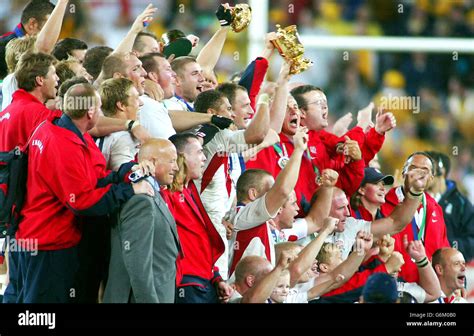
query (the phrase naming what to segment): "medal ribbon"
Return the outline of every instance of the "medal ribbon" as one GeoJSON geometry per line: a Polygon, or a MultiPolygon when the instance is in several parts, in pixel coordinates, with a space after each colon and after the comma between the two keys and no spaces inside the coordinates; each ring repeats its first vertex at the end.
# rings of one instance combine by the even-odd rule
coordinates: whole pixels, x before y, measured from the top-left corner
{"type": "Polygon", "coordinates": [[[288,156],[286,148],[284,144],[280,143],[281,144],[274,144],[273,147],[275,151],[276,151],[280,158],[286,157],[287,159],[288,157],[288,156]]]}
{"type": "Polygon", "coordinates": [[[422,240],[423,242],[424,233],[425,235],[426,214],[427,211],[426,206],[426,201],[425,194],[423,194],[422,199],[423,211],[423,215],[421,224],[419,230],[416,223],[415,216],[412,220],[412,226],[414,238],[416,240],[422,240]]]}
{"type": "Polygon", "coordinates": [[[316,180],[317,182],[320,178],[320,172],[318,168],[314,163],[312,159],[308,147],[306,150],[306,154],[308,159],[312,165],[314,171],[316,176],[316,180]]]}

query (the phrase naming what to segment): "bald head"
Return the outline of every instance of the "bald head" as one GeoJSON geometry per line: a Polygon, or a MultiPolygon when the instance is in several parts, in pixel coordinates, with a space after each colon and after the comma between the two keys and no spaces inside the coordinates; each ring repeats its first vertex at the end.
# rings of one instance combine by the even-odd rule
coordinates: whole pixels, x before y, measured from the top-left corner
{"type": "Polygon", "coordinates": [[[345,228],[345,223],[347,218],[351,215],[349,209],[349,203],[346,195],[344,191],[338,187],[334,187],[333,196],[329,216],[339,219],[338,223],[335,230],[337,232],[343,232],[345,228]]]}
{"type": "MultiPolygon", "coordinates": [[[[243,287],[247,289],[253,286],[255,282],[258,282],[262,277],[270,272],[273,268],[270,262],[266,259],[262,257],[258,256],[248,256],[241,259],[237,265],[235,271],[235,283],[242,289],[243,287]]],[[[244,294],[242,290],[240,294],[244,294]]]]}
{"type": "Polygon", "coordinates": [[[168,139],[148,139],[142,146],[138,154],[138,159],[140,163],[146,160],[153,162],[155,165],[155,179],[162,185],[168,185],[172,183],[174,175],[178,170],[178,167],[176,162],[177,158],[177,153],[173,144],[168,139]]]}
{"type": "Polygon", "coordinates": [[[441,288],[446,295],[452,294],[456,289],[460,289],[464,287],[466,278],[465,276],[466,266],[465,260],[462,254],[459,250],[452,248],[443,248],[436,250],[432,257],[432,265],[440,282],[441,288]]]}

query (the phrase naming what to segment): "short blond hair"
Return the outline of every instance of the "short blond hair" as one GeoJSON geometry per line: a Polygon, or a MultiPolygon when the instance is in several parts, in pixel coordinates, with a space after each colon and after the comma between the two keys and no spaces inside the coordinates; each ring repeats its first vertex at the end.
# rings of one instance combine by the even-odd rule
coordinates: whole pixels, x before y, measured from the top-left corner
{"type": "Polygon", "coordinates": [[[10,74],[14,72],[17,65],[22,54],[29,52],[34,52],[35,48],[35,45],[37,37],[35,36],[24,36],[19,38],[9,41],[6,46],[5,55],[5,60],[7,65],[8,73],[10,74]]]}
{"type": "Polygon", "coordinates": [[[108,79],[113,78],[115,73],[119,73],[123,76],[125,76],[126,62],[127,58],[132,56],[132,53],[113,53],[108,56],[105,59],[102,66],[102,79],[104,80],[108,79]]]}
{"type": "Polygon", "coordinates": [[[102,82],[99,88],[99,94],[101,98],[102,104],[102,110],[104,115],[109,117],[113,117],[117,113],[116,106],[117,102],[121,102],[121,103],[126,105],[127,100],[129,96],[128,93],[131,87],[135,86],[132,81],[126,78],[112,78],[106,80],[102,82]]]}
{"type": "Polygon", "coordinates": [[[332,255],[332,251],[336,248],[337,248],[337,245],[332,243],[325,242],[322,246],[316,258],[317,259],[319,264],[323,263],[328,264],[332,255]]]}

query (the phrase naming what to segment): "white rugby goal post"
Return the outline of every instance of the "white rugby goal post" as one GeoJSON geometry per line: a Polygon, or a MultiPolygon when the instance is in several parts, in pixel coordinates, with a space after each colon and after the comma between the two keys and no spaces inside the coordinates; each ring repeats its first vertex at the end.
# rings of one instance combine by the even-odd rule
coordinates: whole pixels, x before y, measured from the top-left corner
{"type": "MultiPolygon", "coordinates": [[[[394,52],[413,52],[415,51],[437,53],[451,53],[454,55],[469,53],[470,54],[474,53],[474,39],[468,38],[445,38],[423,37],[388,37],[384,36],[380,37],[364,36],[332,36],[310,35],[300,35],[300,39],[306,50],[313,48],[321,50],[368,50],[394,52]]],[[[263,48],[263,41],[268,23],[268,0],[250,0],[249,3],[252,8],[252,20],[248,29],[249,38],[248,51],[248,63],[259,55],[263,48]]]]}

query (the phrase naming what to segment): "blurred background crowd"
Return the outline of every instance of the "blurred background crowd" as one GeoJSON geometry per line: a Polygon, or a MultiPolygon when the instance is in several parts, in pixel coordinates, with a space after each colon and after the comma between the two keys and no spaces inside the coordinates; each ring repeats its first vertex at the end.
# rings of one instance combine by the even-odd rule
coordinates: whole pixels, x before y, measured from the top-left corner
{"type": "MultiPolygon", "coordinates": [[[[382,170],[387,173],[393,173],[400,168],[407,155],[417,150],[439,150],[450,156],[452,163],[450,178],[458,182],[459,187],[474,201],[474,66],[474,55],[464,54],[455,50],[451,53],[403,53],[362,51],[328,51],[308,49],[305,54],[316,64],[307,71],[294,77],[292,81],[304,81],[321,87],[326,93],[329,103],[330,116],[333,122],[350,111],[355,116],[356,112],[372,101],[377,105],[384,95],[419,97],[420,107],[419,113],[402,109],[392,110],[397,119],[397,127],[388,137],[380,155],[382,170]]],[[[474,0],[416,0],[402,1],[352,0],[337,1],[325,0],[276,0],[270,2],[268,31],[275,30],[275,24],[283,25],[297,24],[300,35],[328,36],[345,35],[428,37],[474,37],[474,0]]],[[[67,36],[87,41],[89,46],[102,45],[116,46],[127,31],[135,17],[151,1],[147,0],[70,0],[70,9],[66,15],[61,38],[67,36]]],[[[157,16],[148,29],[160,37],[168,29],[177,28],[188,34],[195,34],[201,38],[201,48],[219,27],[215,18],[216,0],[161,0],[153,2],[159,9],[157,16]]],[[[248,30],[238,34],[230,33],[216,69],[220,79],[226,79],[247,65],[248,30]]],[[[0,31],[7,32],[15,27],[17,19],[27,0],[12,0],[0,2],[0,31]]],[[[270,79],[275,78],[279,67],[277,63],[269,73],[270,79]]]]}

